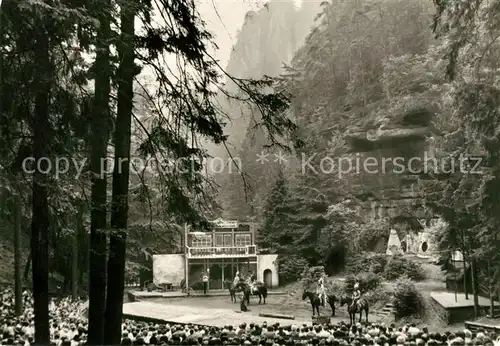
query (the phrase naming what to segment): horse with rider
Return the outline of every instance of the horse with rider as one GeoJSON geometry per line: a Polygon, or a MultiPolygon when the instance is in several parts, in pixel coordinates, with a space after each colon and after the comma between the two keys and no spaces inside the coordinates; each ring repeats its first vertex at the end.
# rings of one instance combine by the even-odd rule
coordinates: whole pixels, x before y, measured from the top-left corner
{"type": "MultiPolygon", "coordinates": [[[[312,308],[313,316],[316,314],[320,316],[319,306],[325,307],[325,303],[328,303],[332,310],[332,316],[335,316],[335,302],[338,301],[336,296],[332,294],[327,294],[325,288],[325,276],[323,273],[318,280],[316,290],[315,292],[310,292],[305,289],[301,299],[305,300],[308,297],[312,308]]],[[[356,318],[356,314],[360,313],[359,320],[361,323],[363,311],[365,312],[366,318],[366,322],[368,322],[368,318],[369,308],[367,300],[362,295],[359,282],[356,281],[353,288],[353,292],[351,296],[344,296],[339,298],[340,306],[347,305],[347,310],[349,314],[351,324],[354,324],[356,318]]]]}
{"type": "Polygon", "coordinates": [[[317,294],[321,301],[322,308],[323,307],[325,307],[325,302],[327,299],[325,288],[325,274],[323,273],[319,278],[317,284],[316,294],[317,294]]]}
{"type": "Polygon", "coordinates": [[[340,302],[340,306],[347,305],[347,309],[349,314],[350,320],[351,325],[355,323],[356,314],[359,312],[359,322],[363,321],[362,320],[362,315],[365,311],[366,319],[367,324],[368,322],[369,306],[367,300],[362,296],[359,282],[356,281],[353,288],[353,293],[351,297],[343,297],[340,302]]]}
{"type": "Polygon", "coordinates": [[[244,296],[245,301],[250,305],[250,296],[259,296],[259,304],[261,304],[263,298],[263,303],[266,304],[267,292],[268,294],[267,288],[264,283],[258,282],[255,272],[251,272],[246,279],[237,271],[232,283],[226,283],[227,288],[228,287],[232,301],[236,301],[236,292],[242,292],[244,296]]]}
{"type": "Polygon", "coordinates": [[[325,303],[328,303],[332,310],[332,316],[335,316],[335,303],[337,300],[336,296],[332,294],[327,294],[325,288],[325,276],[323,273],[319,278],[317,282],[317,287],[315,292],[310,292],[305,290],[302,296],[303,301],[308,297],[312,308],[313,316],[317,313],[318,317],[320,315],[319,306],[325,307],[325,303]]]}

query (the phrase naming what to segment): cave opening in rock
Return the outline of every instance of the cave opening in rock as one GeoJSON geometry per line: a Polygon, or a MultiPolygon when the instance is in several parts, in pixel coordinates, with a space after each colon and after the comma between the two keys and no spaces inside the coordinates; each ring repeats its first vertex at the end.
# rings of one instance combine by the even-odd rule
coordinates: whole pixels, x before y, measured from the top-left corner
{"type": "Polygon", "coordinates": [[[334,246],[329,252],[326,258],[325,263],[325,270],[328,275],[334,275],[340,273],[344,269],[346,261],[346,250],[344,246],[334,246]]]}

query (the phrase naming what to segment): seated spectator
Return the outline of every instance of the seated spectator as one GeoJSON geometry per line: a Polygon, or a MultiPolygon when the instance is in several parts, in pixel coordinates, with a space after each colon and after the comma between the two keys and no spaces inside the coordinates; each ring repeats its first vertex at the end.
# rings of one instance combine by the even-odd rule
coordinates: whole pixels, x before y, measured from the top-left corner
{"type": "MultiPolygon", "coordinates": [[[[394,324],[387,326],[381,323],[361,324],[350,326],[344,323],[319,325],[285,325],[264,323],[260,325],[253,323],[236,326],[228,325],[223,328],[182,325],[156,324],[127,320],[123,323],[121,344],[130,346],[135,345],[263,345],[275,346],[290,345],[305,345],[366,346],[370,345],[385,346],[401,345],[408,346],[500,346],[500,336],[480,330],[475,334],[467,329],[454,333],[446,332],[430,332],[427,327],[420,328],[413,324],[404,326],[398,329],[394,324]]],[[[77,316],[74,311],[80,311],[81,302],[75,302],[68,298],[52,300],[50,314],[50,334],[52,346],[84,346],[87,338],[87,323],[85,318],[77,316]]],[[[34,344],[33,300],[29,292],[24,292],[25,310],[21,317],[14,314],[14,294],[8,290],[1,293],[0,310],[1,345],[9,345],[30,346],[34,344]]]]}

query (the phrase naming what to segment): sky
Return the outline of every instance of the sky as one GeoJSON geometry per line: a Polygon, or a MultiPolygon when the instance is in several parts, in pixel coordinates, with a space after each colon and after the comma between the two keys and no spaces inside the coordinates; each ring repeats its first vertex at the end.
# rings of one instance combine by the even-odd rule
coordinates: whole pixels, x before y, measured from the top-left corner
{"type": "MultiPolygon", "coordinates": [[[[207,28],[215,37],[215,42],[219,48],[215,55],[222,67],[226,67],[233,46],[235,42],[238,31],[241,29],[246,13],[251,10],[256,11],[260,9],[268,1],[258,0],[196,0],[199,4],[198,10],[201,16],[207,22],[207,28]]],[[[295,0],[296,3],[299,7],[303,0],[295,0]]]]}
{"type": "Polygon", "coordinates": [[[198,10],[202,18],[206,21],[207,29],[215,36],[214,40],[219,48],[215,55],[223,67],[227,65],[233,45],[234,45],[238,31],[240,30],[246,13],[252,10],[257,10],[262,6],[263,2],[259,0],[196,0],[199,2],[198,6],[198,10]]]}

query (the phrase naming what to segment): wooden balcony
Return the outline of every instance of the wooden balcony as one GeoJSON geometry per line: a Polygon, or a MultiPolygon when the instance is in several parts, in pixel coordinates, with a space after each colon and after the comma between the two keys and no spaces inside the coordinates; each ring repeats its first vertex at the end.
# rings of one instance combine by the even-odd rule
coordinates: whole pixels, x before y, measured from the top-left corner
{"type": "Polygon", "coordinates": [[[237,247],[239,246],[229,247],[186,247],[186,254],[188,258],[220,258],[241,257],[256,256],[256,245],[248,245],[250,246],[245,246],[237,247]]]}

